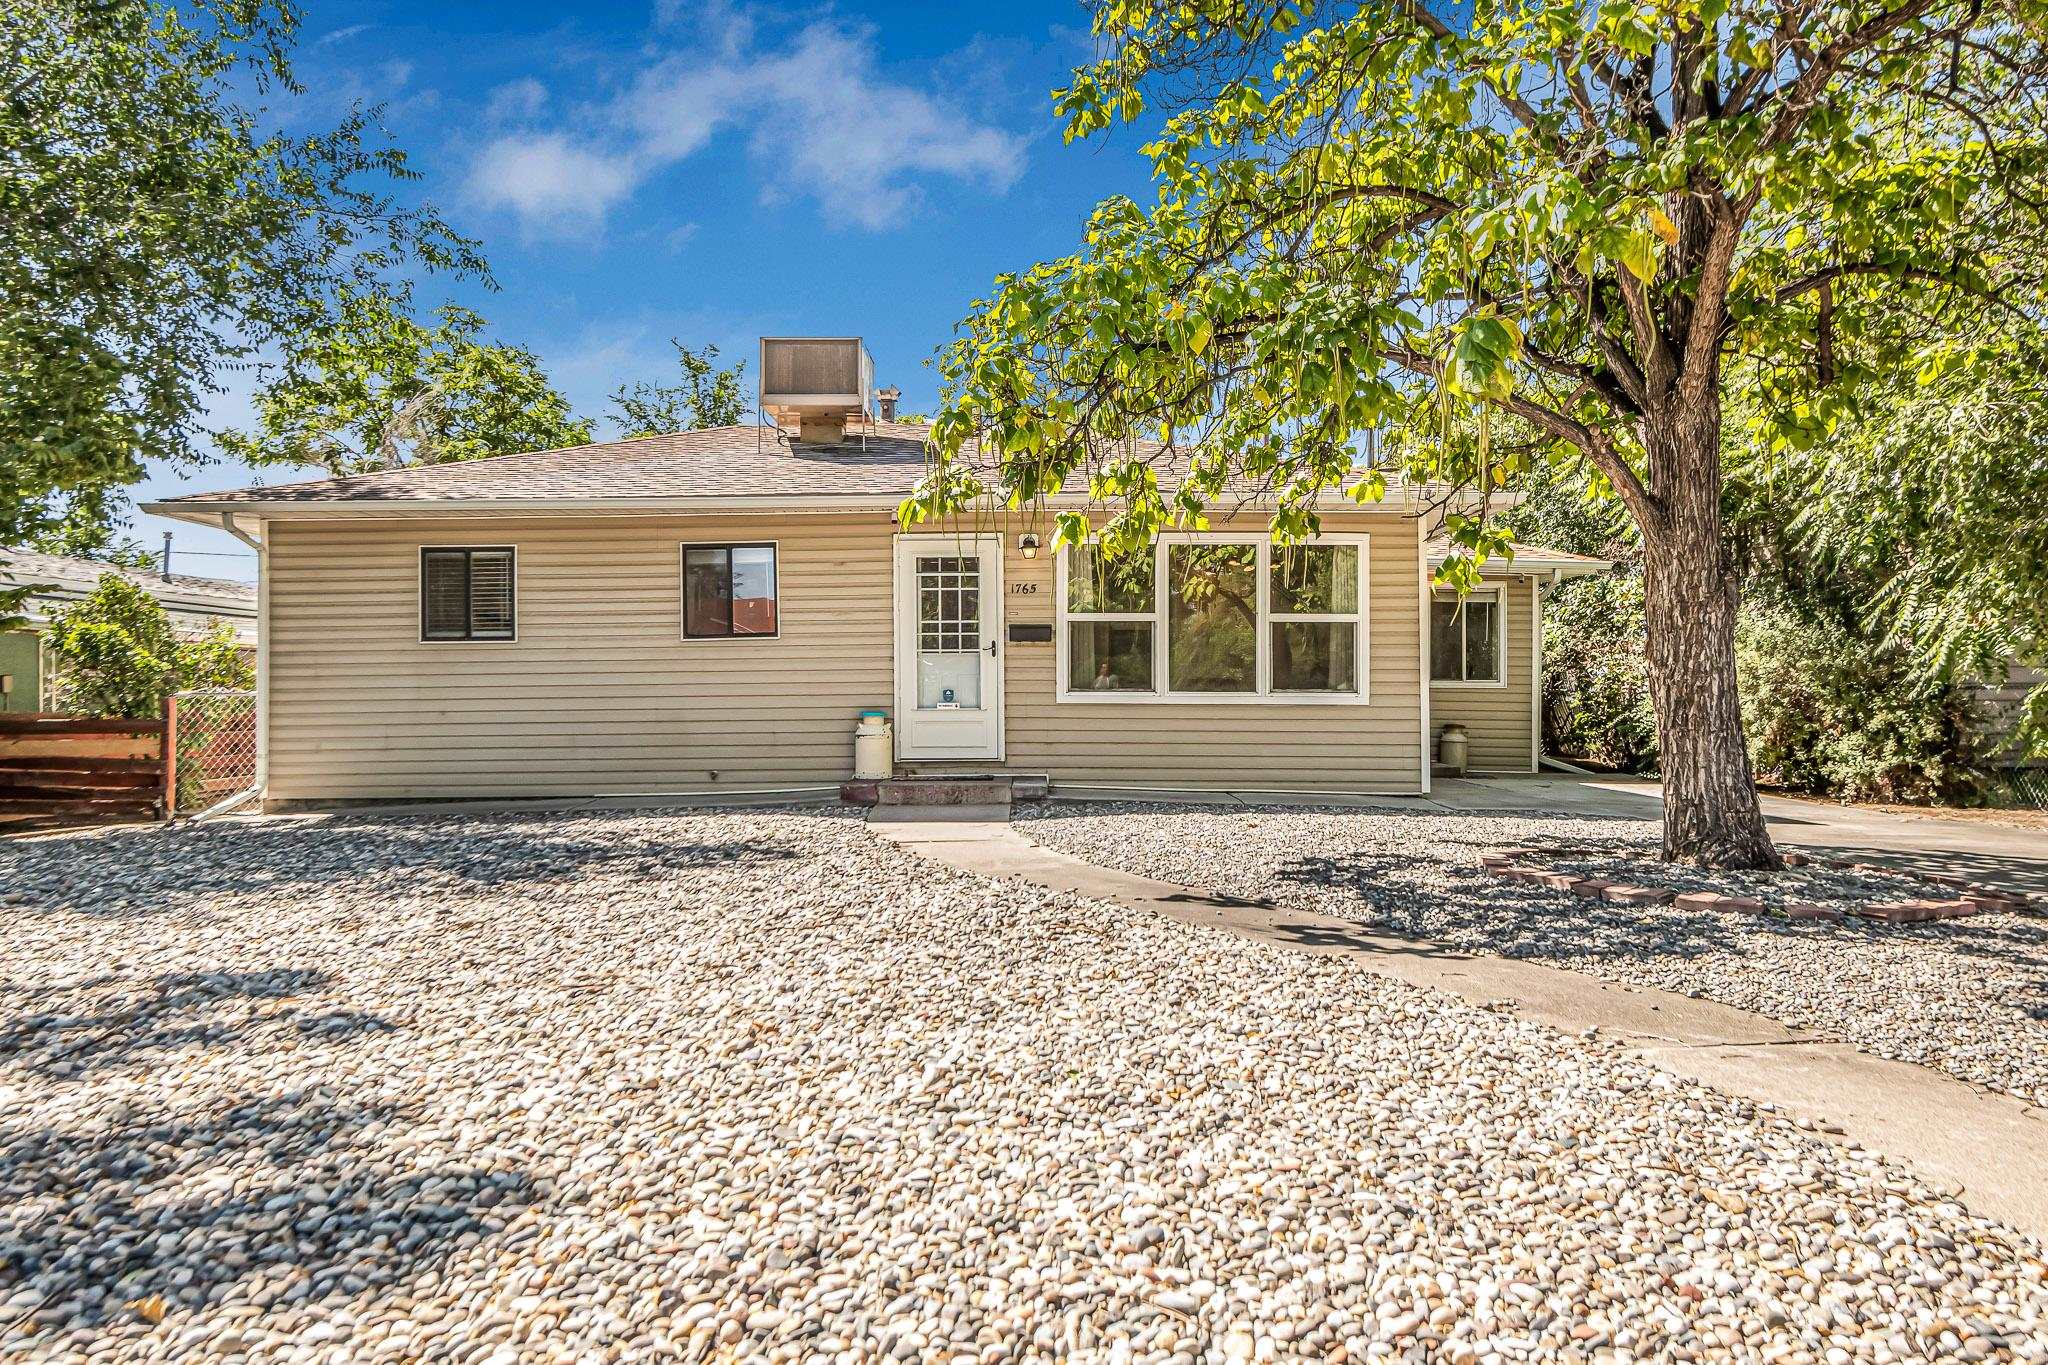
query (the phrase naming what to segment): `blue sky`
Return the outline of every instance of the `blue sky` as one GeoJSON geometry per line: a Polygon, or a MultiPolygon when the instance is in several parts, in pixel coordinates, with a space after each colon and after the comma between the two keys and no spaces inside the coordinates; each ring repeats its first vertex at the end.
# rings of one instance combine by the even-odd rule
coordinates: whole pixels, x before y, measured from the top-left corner
{"type": "MultiPolygon", "coordinates": [[[[403,193],[432,201],[460,232],[481,239],[501,290],[430,277],[418,289],[423,308],[451,298],[483,312],[497,338],[532,348],[580,412],[597,414],[618,384],[673,375],[670,336],[751,360],[760,334],[862,334],[882,382],[902,387],[906,410],[929,409],[937,391],[927,360],[996,274],[1073,250],[1091,207],[1109,193],[1146,193],[1137,135],[1063,146],[1047,94],[1094,51],[1082,8],[1069,0],[1017,0],[973,5],[850,2],[816,7],[708,3],[474,4],[309,0],[299,58],[305,98],[274,111],[285,124],[308,132],[333,123],[354,101],[385,106],[384,122],[425,178],[403,193]]],[[[226,535],[138,514],[133,532],[153,548],[173,529],[182,571],[251,578],[255,563],[226,535]]],[[[139,499],[307,475],[218,463],[190,472],[159,470],[136,491],[139,499]]],[[[248,410],[245,391],[218,401],[214,418],[230,426],[248,410]]]]}

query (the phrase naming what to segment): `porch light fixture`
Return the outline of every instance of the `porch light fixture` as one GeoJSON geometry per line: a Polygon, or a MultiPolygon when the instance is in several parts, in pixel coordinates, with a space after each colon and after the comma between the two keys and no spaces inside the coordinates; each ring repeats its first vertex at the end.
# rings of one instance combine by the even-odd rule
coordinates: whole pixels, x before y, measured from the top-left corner
{"type": "Polygon", "coordinates": [[[1027,532],[1020,535],[1018,543],[1022,557],[1028,560],[1036,558],[1040,545],[1040,537],[1035,533],[1027,532]]]}

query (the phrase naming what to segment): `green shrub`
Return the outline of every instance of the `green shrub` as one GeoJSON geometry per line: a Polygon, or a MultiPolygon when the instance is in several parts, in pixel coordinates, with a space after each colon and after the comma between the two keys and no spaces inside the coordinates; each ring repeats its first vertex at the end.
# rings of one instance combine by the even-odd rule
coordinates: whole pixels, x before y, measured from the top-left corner
{"type": "MultiPolygon", "coordinates": [[[[1975,762],[1970,694],[1958,686],[1929,686],[1913,670],[1903,649],[1860,636],[1840,621],[1754,593],[1743,600],[1737,627],[1737,665],[1745,728],[1756,778],[1764,785],[1848,799],[1918,803],[1971,798],[1983,776],[1975,762]]],[[[1545,601],[1544,617],[1546,749],[1639,774],[1655,772],[1659,749],[1644,652],[1643,586],[1639,570],[1630,568],[1565,585],[1545,601]]]]}
{"type": "Polygon", "coordinates": [[[1630,772],[1654,770],[1658,751],[1656,721],[1647,679],[1642,578],[1639,571],[1630,570],[1578,580],[1563,586],[1545,600],[1543,619],[1545,748],[1630,772]]]}
{"type": "Polygon", "coordinates": [[[110,572],[102,576],[91,594],[53,617],[48,643],[57,674],[60,705],[66,711],[98,716],[145,718],[160,714],[165,700],[175,690],[198,687],[246,688],[253,685],[253,671],[235,644],[231,627],[217,621],[206,636],[181,641],[173,631],[169,617],[154,597],[122,574],[110,572]]]}
{"type": "Polygon", "coordinates": [[[1930,686],[1915,676],[1902,649],[1861,637],[1841,623],[1776,602],[1746,601],[1737,626],[1737,661],[1745,728],[1758,781],[1766,784],[1853,800],[1934,802],[1970,796],[1983,775],[1972,761],[1972,705],[1965,690],[1952,686],[1930,686]]]}

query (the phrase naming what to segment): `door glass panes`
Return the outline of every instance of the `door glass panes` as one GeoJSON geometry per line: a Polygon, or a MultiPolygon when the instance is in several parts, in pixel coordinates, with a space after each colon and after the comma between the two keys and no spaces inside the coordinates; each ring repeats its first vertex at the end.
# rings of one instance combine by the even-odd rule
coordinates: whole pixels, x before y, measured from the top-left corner
{"type": "Polygon", "coordinates": [[[1176,544],[1168,547],[1168,686],[1175,692],[1254,692],[1257,686],[1257,545],[1256,544],[1176,544]]]}
{"type": "Polygon", "coordinates": [[[917,682],[919,709],[978,709],[981,705],[982,649],[980,556],[959,556],[919,556],[915,561],[917,605],[917,682]]]}

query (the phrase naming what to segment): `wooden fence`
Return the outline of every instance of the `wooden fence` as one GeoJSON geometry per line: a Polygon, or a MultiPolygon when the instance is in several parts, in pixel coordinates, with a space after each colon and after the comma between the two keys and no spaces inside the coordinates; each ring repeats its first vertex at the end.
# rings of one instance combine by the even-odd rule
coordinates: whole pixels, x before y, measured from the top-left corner
{"type": "Polygon", "coordinates": [[[166,811],[165,720],[102,719],[43,713],[0,714],[0,832],[66,825],[161,818],[166,811]]]}

